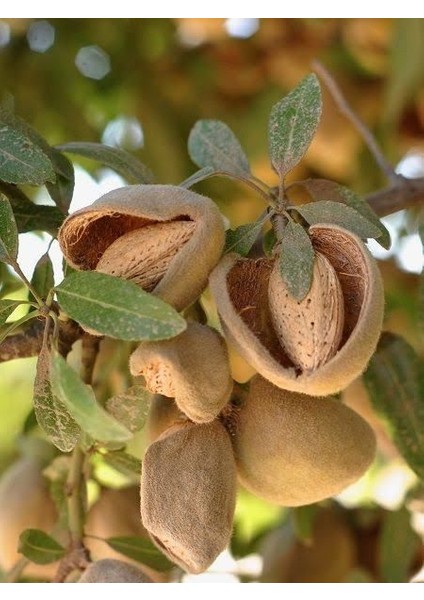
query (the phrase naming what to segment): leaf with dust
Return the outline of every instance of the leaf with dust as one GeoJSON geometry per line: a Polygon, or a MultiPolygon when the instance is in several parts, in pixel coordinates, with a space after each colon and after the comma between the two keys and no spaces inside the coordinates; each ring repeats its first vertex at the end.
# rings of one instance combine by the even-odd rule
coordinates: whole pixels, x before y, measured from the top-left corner
{"type": "Polygon", "coordinates": [[[307,295],[312,283],[314,259],[314,252],[311,241],[307,233],[300,224],[289,221],[285,228],[281,243],[280,262],[280,270],[282,278],[286,284],[291,294],[296,300],[301,301],[307,295]]]}
{"type": "Polygon", "coordinates": [[[202,168],[211,167],[218,171],[226,171],[230,173],[243,175],[250,174],[250,170],[248,160],[240,143],[230,128],[224,123],[218,120],[205,119],[197,121],[190,133],[188,143],[188,148],[190,156],[194,163],[202,168]]]}
{"type": "Polygon", "coordinates": [[[149,392],[141,385],[134,385],[121,394],[118,394],[108,399],[105,406],[107,412],[113,416],[118,421],[124,425],[127,429],[133,433],[142,429],[145,423],[153,395],[149,392]]]}
{"type": "Polygon", "coordinates": [[[310,74],[302,80],[298,86],[272,108],[269,124],[269,145],[271,161],[275,170],[279,175],[281,179],[298,164],[306,152],[313,138],[318,127],[321,115],[322,105],[321,93],[319,81],[315,74],[310,74]]]}
{"type": "Polygon", "coordinates": [[[33,404],[37,422],[48,438],[57,448],[63,452],[70,452],[75,446],[79,439],[81,434],[81,430],[59,397],[53,393],[52,386],[50,380],[50,371],[51,353],[47,346],[44,344],[41,350],[37,361],[36,374],[34,385],[33,404]]]}

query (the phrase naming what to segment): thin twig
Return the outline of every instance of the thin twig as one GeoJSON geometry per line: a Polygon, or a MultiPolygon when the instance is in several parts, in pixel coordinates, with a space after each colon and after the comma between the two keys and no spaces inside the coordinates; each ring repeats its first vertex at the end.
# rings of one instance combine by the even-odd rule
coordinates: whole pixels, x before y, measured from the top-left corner
{"type": "Polygon", "coordinates": [[[351,122],[359,133],[375,159],[377,163],[388,179],[393,183],[397,182],[398,176],[392,167],[386,159],[373,134],[365,124],[353,110],[342,93],[338,85],[328,70],[324,67],[320,61],[314,60],[312,63],[312,67],[315,71],[322,79],[338,107],[341,113],[345,115],[351,122]]]}
{"type": "Polygon", "coordinates": [[[22,556],[4,576],[3,583],[16,583],[20,578],[24,570],[30,561],[26,557],[22,556]]]}

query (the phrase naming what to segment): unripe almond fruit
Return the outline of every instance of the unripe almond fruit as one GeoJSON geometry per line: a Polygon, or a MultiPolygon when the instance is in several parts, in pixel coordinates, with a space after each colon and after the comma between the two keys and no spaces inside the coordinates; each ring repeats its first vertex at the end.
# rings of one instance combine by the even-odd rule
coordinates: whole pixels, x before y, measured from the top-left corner
{"type": "Polygon", "coordinates": [[[223,338],[215,329],[191,321],[184,332],[169,340],[142,343],[130,357],[130,370],[132,375],[144,377],[147,389],[151,392],[174,398],[179,409],[191,420],[199,423],[212,421],[227,403],[232,391],[232,381],[227,349],[223,338]]]}
{"type": "Polygon", "coordinates": [[[294,364],[304,371],[315,370],[335,355],[341,342],[344,324],[344,302],[341,287],[335,271],[328,259],[318,251],[315,256],[313,271],[313,277],[310,290],[303,300],[297,301],[291,294],[281,275],[278,257],[275,261],[269,280],[268,294],[271,316],[275,331],[287,354],[294,364]]]}
{"type": "Polygon", "coordinates": [[[78,270],[96,270],[132,280],[143,288],[158,296],[179,310],[186,308],[201,294],[207,284],[208,275],[220,258],[224,244],[224,221],[216,205],[208,198],[177,186],[165,185],[134,185],[124,187],[110,192],[98,199],[93,204],[74,213],[65,220],[59,231],[58,238],[64,257],[71,266],[78,270]]]}
{"type": "Polygon", "coordinates": [[[143,524],[149,532],[153,541],[169,559],[190,573],[199,573],[207,569],[229,543],[235,506],[236,484],[235,462],[228,433],[219,421],[205,424],[189,423],[172,427],[147,449],[143,462],[141,481],[141,515],[143,524]]]}
{"type": "Polygon", "coordinates": [[[335,508],[319,509],[313,523],[310,542],[306,543],[297,538],[290,520],[277,529],[272,530],[262,542],[263,570],[260,582],[267,583],[341,583],[345,581],[351,571],[357,564],[357,553],[354,536],[345,519],[335,508]]]}
{"type": "Polygon", "coordinates": [[[375,436],[366,422],[354,412],[332,397],[316,398],[279,389],[258,375],[251,380],[249,393],[239,408],[235,434],[232,438],[238,474],[242,484],[251,492],[268,501],[285,506],[297,506],[317,502],[338,493],[362,476],[373,460],[376,447],[375,436]]]}
{"type": "Polygon", "coordinates": [[[142,571],[134,566],[123,561],[112,559],[102,559],[91,564],[85,571],[77,583],[153,583],[142,571]]]}

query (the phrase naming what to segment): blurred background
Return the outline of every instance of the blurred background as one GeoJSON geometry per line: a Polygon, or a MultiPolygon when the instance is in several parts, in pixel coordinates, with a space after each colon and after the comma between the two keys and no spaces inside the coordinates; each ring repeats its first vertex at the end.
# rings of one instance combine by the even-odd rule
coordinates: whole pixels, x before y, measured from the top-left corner
{"type": "MultiPolygon", "coordinates": [[[[277,179],[270,167],[267,152],[267,125],[270,108],[311,71],[311,60],[318,59],[331,71],[353,108],[375,134],[388,158],[405,177],[424,177],[424,19],[338,19],[0,19],[0,53],[1,93],[6,100],[13,96],[16,111],[52,144],[73,141],[101,142],[131,151],[153,170],[158,182],[178,184],[196,170],[187,153],[187,137],[197,118],[221,119],[231,127],[246,150],[254,174],[273,186],[277,179]]],[[[264,568],[265,580],[382,581],[405,581],[422,562],[422,551],[409,525],[403,503],[407,491],[415,484],[415,476],[405,465],[369,406],[363,385],[358,381],[346,395],[346,401],[373,421],[380,435],[379,456],[369,474],[334,502],[328,502],[315,521],[311,510],[300,511],[294,516],[244,493],[240,494],[232,554],[223,567],[214,566],[222,581],[259,578],[265,556],[283,556],[277,575],[273,565],[264,568]],[[310,540],[315,526],[321,563],[303,539],[310,540]],[[299,561],[305,565],[303,575],[295,571],[299,561]]],[[[290,174],[290,180],[317,177],[333,179],[365,195],[385,185],[385,180],[355,129],[340,113],[325,88],[322,124],[303,162],[290,174]]],[[[417,228],[419,209],[399,212],[384,219],[395,241],[390,252],[369,244],[379,260],[387,291],[386,329],[401,334],[423,355],[424,343],[417,333],[417,290],[423,259],[417,228]]],[[[0,469],[5,469],[18,454],[18,440],[30,410],[36,359],[22,359],[0,365],[0,469]]],[[[263,203],[250,190],[230,182],[216,179],[198,185],[196,189],[215,199],[233,227],[253,220],[263,211],[263,203]]],[[[126,183],[118,175],[83,158],[77,163],[75,197],[70,210],[86,205],[105,192],[126,183]]],[[[50,240],[46,235],[22,234],[20,263],[28,276],[50,240]]],[[[246,380],[251,372],[233,356],[235,379],[246,380]]],[[[36,202],[49,203],[48,193],[27,190],[36,202]]],[[[120,387],[126,353],[114,370],[120,387]]],[[[59,256],[56,276],[61,278],[59,256]]]]}

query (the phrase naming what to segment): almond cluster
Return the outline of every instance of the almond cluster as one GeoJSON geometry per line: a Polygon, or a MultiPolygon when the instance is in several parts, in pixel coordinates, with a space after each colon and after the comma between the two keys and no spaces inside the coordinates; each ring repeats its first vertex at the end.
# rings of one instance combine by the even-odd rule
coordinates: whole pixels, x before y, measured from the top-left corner
{"type": "Polygon", "coordinates": [[[383,291],[378,268],[361,240],[348,230],[327,223],[312,226],[308,231],[315,253],[312,287],[303,301],[294,300],[281,277],[277,258],[250,259],[227,253],[220,261],[224,240],[223,220],[212,200],[175,186],[130,186],[107,194],[93,205],[70,216],[63,225],[59,237],[66,259],[74,268],[95,270],[132,280],[146,290],[159,296],[181,311],[196,300],[209,282],[225,336],[257,372],[247,390],[233,385],[225,338],[211,326],[190,322],[184,332],[170,340],[142,343],[130,357],[130,373],[144,379],[145,386],[156,395],[151,407],[148,426],[150,444],[144,456],[141,479],[141,519],[155,544],[176,564],[190,573],[205,571],[230,541],[236,498],[237,481],[263,499],[285,506],[298,506],[319,501],[338,493],[361,476],[373,461],[376,437],[362,418],[331,395],[343,389],[364,370],[376,346],[382,325],[383,291]]]}

